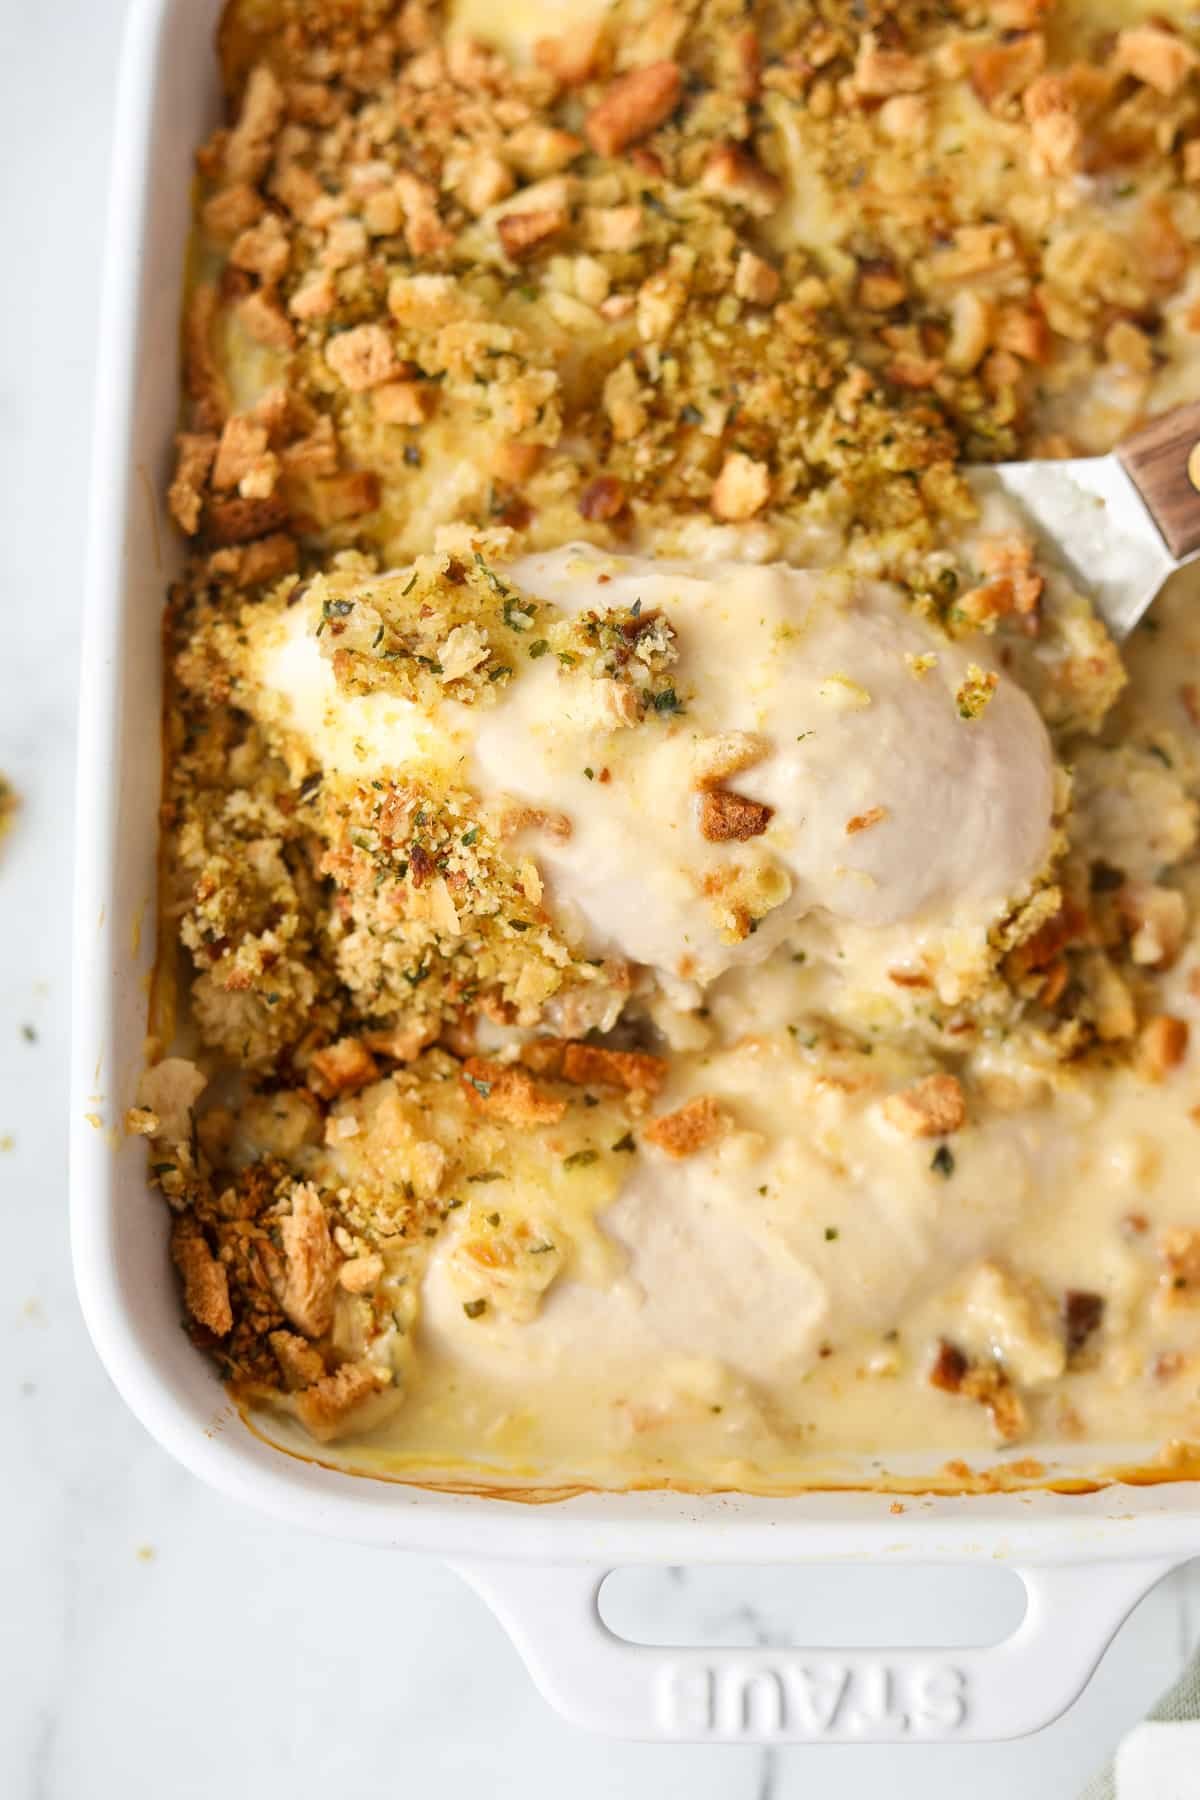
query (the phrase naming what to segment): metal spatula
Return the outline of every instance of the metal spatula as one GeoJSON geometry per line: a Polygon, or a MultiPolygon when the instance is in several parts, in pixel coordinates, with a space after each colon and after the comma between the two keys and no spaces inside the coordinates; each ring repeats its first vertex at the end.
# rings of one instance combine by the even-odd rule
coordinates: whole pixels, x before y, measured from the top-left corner
{"type": "Polygon", "coordinates": [[[1071,460],[998,464],[969,471],[972,488],[980,499],[998,491],[1018,504],[1084,594],[1089,594],[1115,638],[1124,638],[1137,624],[1170,575],[1200,554],[1200,402],[1167,413],[1127,440],[1116,452],[1105,456],[1071,460]]]}

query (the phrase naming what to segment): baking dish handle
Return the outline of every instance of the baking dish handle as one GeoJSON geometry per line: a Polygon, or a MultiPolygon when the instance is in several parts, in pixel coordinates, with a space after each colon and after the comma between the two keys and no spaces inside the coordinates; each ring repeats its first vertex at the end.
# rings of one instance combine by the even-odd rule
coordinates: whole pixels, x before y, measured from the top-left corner
{"type": "Polygon", "coordinates": [[[1028,1734],[1052,1722],[1081,1692],[1110,1640],[1133,1606],[1173,1565],[1168,1561],[1119,1561],[1027,1566],[1017,1570],[1027,1590],[1027,1609],[1018,1630],[998,1645],[959,1649],[658,1648],[631,1643],[612,1634],[601,1618],[597,1599],[609,1565],[530,1565],[512,1561],[470,1560],[453,1563],[503,1623],[544,1698],[575,1725],[613,1737],[661,1741],[759,1744],[816,1742],[990,1741],[1028,1734]]]}

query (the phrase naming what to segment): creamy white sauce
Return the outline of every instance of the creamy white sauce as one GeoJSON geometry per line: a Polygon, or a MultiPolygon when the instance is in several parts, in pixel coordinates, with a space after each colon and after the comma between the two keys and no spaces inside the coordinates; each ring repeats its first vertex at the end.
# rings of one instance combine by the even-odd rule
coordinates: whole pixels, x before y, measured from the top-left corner
{"type": "Polygon", "coordinates": [[[822,1346],[881,1333],[1014,1226],[1031,1193],[1047,1120],[1036,1114],[955,1139],[967,1181],[952,1185],[930,1166],[933,1145],[902,1138],[883,1116],[871,1091],[848,1097],[796,1054],[786,1036],[751,1040],[707,1058],[685,1076],[668,1105],[700,1091],[716,1096],[737,1124],[712,1150],[673,1164],[649,1146],[632,1162],[619,1196],[602,1221],[624,1257],[624,1273],[601,1289],[582,1279],[570,1265],[529,1322],[514,1322],[501,1312],[469,1320],[452,1276],[456,1227],[437,1244],[425,1286],[424,1333],[435,1351],[516,1391],[569,1382],[573,1369],[623,1379],[637,1392],[642,1372],[664,1355],[708,1358],[780,1398],[819,1362],[822,1346]]]}
{"type": "Polygon", "coordinates": [[[1045,862],[1051,835],[1054,762],[1045,728],[1028,697],[1004,675],[979,718],[961,718],[955,697],[976,657],[916,618],[888,584],[773,565],[679,563],[606,556],[585,545],[515,563],[508,575],[523,591],[572,613],[632,606],[663,613],[676,631],[680,659],[670,672],[684,711],[612,730],[597,721],[598,683],[546,656],[525,664],[494,707],[472,710],[446,699],[432,718],[414,704],[384,695],[340,695],[315,638],[314,602],[303,602],[266,627],[252,660],[270,714],[299,735],[324,768],[365,776],[426,761],[453,766],[486,802],[511,797],[571,820],[570,838],[530,832],[552,912],[588,953],[617,953],[672,978],[706,983],[737,962],[761,960],[806,915],[822,916],[835,928],[835,952],[882,966],[925,959],[953,995],[953,972],[1045,862]],[[736,730],[764,739],[763,760],[726,778],[725,787],[774,809],[767,831],[747,842],[709,843],[701,833],[695,763],[702,741],[736,730]],[[735,872],[771,891],[753,934],[735,939],[716,887],[735,872]]]}

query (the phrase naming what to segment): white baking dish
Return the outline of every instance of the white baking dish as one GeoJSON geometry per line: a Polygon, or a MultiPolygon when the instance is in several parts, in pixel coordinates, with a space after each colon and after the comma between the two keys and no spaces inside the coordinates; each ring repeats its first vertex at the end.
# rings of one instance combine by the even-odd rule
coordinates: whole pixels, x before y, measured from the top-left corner
{"type": "Polygon", "coordinates": [[[213,1486],[293,1524],[380,1545],[435,1551],[450,1559],[498,1611],[546,1696],[575,1722],[617,1735],[714,1741],[963,1740],[1019,1735],[1050,1721],[1076,1696],[1130,1606],[1174,1563],[1200,1551],[1200,1484],[1113,1488],[1085,1495],[1017,1494],[913,1501],[896,1517],[887,1495],[828,1492],[791,1499],[602,1493],[536,1506],[357,1479],[282,1454],[250,1434],[183,1333],[166,1251],[166,1209],[145,1183],[143,1146],[120,1131],[141,1068],[153,931],[159,764],[159,632],[163,597],[176,552],[162,503],[178,394],[178,322],[194,148],[218,116],[219,94],[211,45],[221,0],[137,0],[130,19],[119,101],[98,400],[89,573],[85,598],[76,888],[74,1064],[71,1131],[73,1245],[79,1293],[95,1344],[124,1398],[162,1445],[213,1486]],[[625,1644],[601,1625],[595,1599],[605,1572],[626,1562],[786,1563],[833,1559],[967,1562],[1001,1557],[1023,1576],[1030,1600],[1024,1622],[1009,1641],[987,1649],[940,1651],[662,1650],[625,1644]]]}

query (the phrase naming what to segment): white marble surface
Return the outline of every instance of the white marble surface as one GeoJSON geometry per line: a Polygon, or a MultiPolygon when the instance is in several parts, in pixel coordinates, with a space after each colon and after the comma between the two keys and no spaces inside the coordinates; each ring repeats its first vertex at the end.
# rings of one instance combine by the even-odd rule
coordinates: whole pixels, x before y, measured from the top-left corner
{"type": "MultiPolygon", "coordinates": [[[[0,1797],[10,1800],[320,1800],[390,1788],[442,1796],[684,1797],[894,1797],[1065,1800],[1175,1673],[1200,1627],[1200,1583],[1192,1570],[1152,1593],[1123,1630],[1084,1699],[1038,1738],[992,1749],[936,1747],[758,1751],[600,1744],[559,1723],[533,1692],[515,1654],[483,1606],[438,1562],[304,1539],[232,1508],[169,1462],[125,1411],[89,1348],[74,1299],[67,1255],[64,1128],[68,978],[66,962],[77,627],[105,166],[123,0],[0,1],[0,503],[5,629],[0,665],[0,763],[25,800],[17,828],[0,853],[0,1296],[0,1797]]],[[[645,1572],[627,1577],[621,1615],[644,1632],[766,1640],[841,1632],[847,1642],[921,1619],[930,1635],[1001,1631],[1012,1609],[979,1572],[945,1581],[893,1570],[886,1595],[857,1575],[814,1570],[762,1577],[645,1572]]]]}

